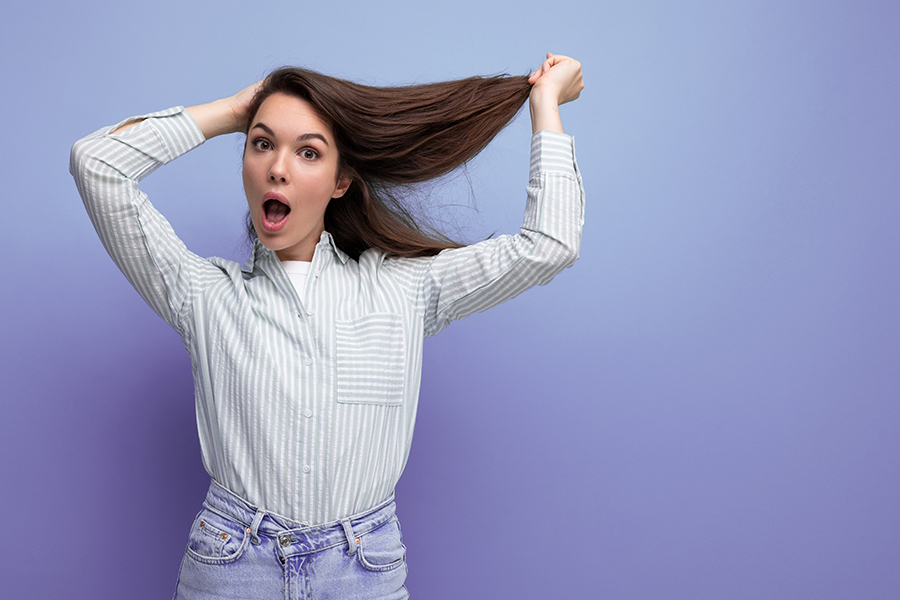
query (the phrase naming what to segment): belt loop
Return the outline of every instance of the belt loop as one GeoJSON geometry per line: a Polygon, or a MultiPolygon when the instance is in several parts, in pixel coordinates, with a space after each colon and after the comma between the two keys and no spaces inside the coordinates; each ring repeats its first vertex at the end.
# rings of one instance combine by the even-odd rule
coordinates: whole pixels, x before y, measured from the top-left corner
{"type": "Polygon", "coordinates": [[[355,555],[359,541],[354,535],[349,517],[341,520],[341,524],[344,530],[348,543],[348,550],[347,554],[350,556],[355,555]]]}
{"type": "Polygon", "coordinates": [[[257,511],[254,517],[250,528],[248,531],[251,535],[251,543],[254,545],[259,545],[260,541],[258,533],[259,527],[263,518],[264,518],[267,512],[260,508],[257,511]]]}

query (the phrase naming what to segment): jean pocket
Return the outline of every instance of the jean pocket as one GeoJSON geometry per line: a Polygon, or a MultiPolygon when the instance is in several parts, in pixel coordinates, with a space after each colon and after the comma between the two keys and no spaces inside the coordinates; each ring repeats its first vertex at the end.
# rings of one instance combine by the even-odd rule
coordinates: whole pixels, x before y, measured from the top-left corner
{"type": "Polygon", "coordinates": [[[246,549],[250,537],[240,525],[204,508],[198,515],[194,522],[186,551],[187,555],[200,562],[208,564],[225,564],[233,562],[242,556],[246,549]]]}
{"type": "Polygon", "coordinates": [[[395,518],[383,525],[359,537],[359,544],[357,550],[357,558],[361,566],[369,571],[378,572],[392,571],[404,565],[406,556],[406,548],[402,541],[401,533],[398,520],[395,518]]]}
{"type": "Polygon", "coordinates": [[[405,392],[406,368],[406,348],[402,318],[399,314],[375,313],[355,320],[335,322],[336,396],[338,403],[360,404],[401,405],[405,392]]]}

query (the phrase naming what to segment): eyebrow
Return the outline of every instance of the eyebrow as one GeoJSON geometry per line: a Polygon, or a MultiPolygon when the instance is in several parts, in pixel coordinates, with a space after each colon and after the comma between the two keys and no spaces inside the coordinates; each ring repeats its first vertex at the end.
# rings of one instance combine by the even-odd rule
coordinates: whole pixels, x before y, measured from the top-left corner
{"type": "MultiPolygon", "coordinates": [[[[306,133],[297,137],[297,141],[303,141],[311,139],[319,139],[328,146],[328,142],[324,136],[320,134],[316,133],[306,133]]],[[[261,129],[271,136],[275,137],[275,134],[273,130],[262,122],[257,122],[251,129],[259,128],[261,129]]]]}

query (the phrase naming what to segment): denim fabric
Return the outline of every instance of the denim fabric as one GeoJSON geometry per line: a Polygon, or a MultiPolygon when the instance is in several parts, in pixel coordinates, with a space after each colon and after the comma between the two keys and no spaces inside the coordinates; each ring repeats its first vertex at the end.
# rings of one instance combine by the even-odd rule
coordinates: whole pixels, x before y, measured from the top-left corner
{"type": "Polygon", "coordinates": [[[201,511],[193,523],[175,594],[175,600],[243,599],[250,600],[310,600],[343,599],[399,600],[409,598],[404,584],[407,571],[404,547],[392,497],[366,513],[324,525],[310,526],[259,510],[213,481],[201,511]]]}

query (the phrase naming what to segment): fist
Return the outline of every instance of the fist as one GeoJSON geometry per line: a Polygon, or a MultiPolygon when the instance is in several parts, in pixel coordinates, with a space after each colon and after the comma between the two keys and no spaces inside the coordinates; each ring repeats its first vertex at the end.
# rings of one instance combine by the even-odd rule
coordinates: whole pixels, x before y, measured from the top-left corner
{"type": "Polygon", "coordinates": [[[555,101],[558,105],[577,99],[584,87],[582,76],[581,64],[576,60],[565,56],[548,53],[546,60],[542,63],[541,67],[531,74],[528,80],[533,86],[531,93],[533,97],[538,96],[555,101]]]}

